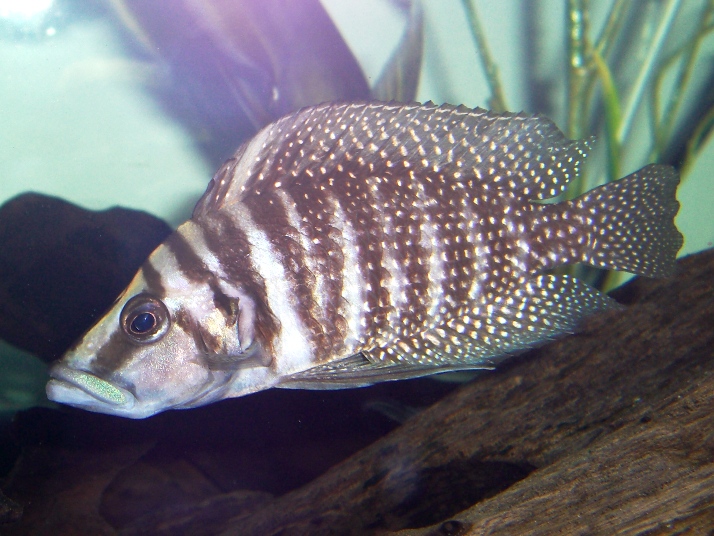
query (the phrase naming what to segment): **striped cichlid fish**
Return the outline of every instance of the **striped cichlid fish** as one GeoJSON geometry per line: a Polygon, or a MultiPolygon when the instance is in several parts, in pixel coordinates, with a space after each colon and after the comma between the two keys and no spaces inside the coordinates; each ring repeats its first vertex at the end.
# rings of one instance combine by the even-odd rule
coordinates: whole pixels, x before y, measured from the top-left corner
{"type": "Polygon", "coordinates": [[[109,312],[52,368],[47,390],[49,399],[98,412],[140,419],[171,408],[189,408],[274,387],[317,389],[346,388],[455,370],[492,368],[499,359],[574,330],[583,317],[618,306],[613,300],[571,277],[547,273],[555,267],[577,262],[650,276],[670,275],[683,238],[674,225],[678,175],[672,167],[654,164],[567,202],[542,203],[560,194],[580,170],[590,141],[569,141],[548,118],[431,104],[354,103],[322,105],[301,110],[266,126],[217,172],[188,220],[153,252],[109,312]]]}

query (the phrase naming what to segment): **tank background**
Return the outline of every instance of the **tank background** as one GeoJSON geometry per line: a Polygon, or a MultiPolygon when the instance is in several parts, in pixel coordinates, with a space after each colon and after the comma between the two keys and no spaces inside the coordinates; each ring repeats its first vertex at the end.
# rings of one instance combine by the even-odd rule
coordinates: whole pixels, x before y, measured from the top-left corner
{"type": "MultiPolygon", "coordinates": [[[[145,89],[155,77],[163,75],[155,66],[137,62],[128,55],[112,23],[90,14],[83,18],[61,21],[42,38],[0,39],[0,204],[27,190],[58,196],[89,209],[102,209],[117,205],[148,211],[176,226],[186,219],[214,171],[207,165],[183,127],[165,113],[145,89]]],[[[534,111],[534,96],[527,93],[524,47],[524,9],[537,9],[541,15],[538,31],[543,38],[535,71],[539,80],[546,80],[553,101],[561,104],[544,111],[564,129],[566,67],[565,2],[516,0],[498,2],[476,1],[494,59],[499,67],[510,110],[534,111]]],[[[489,95],[460,0],[425,0],[425,57],[418,99],[486,107],[489,95]]],[[[355,53],[370,81],[374,81],[400,36],[404,18],[385,0],[322,0],[355,53]]],[[[714,176],[714,135],[708,142],[678,194],[682,206],[677,222],[686,239],[682,255],[710,247],[714,241],[714,176]]],[[[0,343],[0,365],[5,372],[0,377],[0,407],[12,412],[24,406],[44,403],[44,365],[25,353],[0,343]]],[[[694,23],[700,2],[684,2],[673,32],[686,32],[694,23]]],[[[591,2],[591,26],[597,28],[608,10],[610,2],[591,2]]],[[[623,175],[643,165],[641,153],[628,147],[631,157],[622,168],[623,175]]],[[[713,35],[704,41],[701,54],[709,58],[714,55],[713,35]]],[[[646,116],[642,112],[632,132],[647,134],[646,116]]],[[[594,154],[590,161],[596,168],[598,159],[594,154]]],[[[656,4],[643,1],[643,9],[656,4]]]]}

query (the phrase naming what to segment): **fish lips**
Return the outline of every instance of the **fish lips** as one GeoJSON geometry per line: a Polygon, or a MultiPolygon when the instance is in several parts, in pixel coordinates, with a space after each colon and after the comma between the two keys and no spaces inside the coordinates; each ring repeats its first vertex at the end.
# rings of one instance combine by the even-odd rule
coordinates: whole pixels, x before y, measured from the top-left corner
{"type": "Polygon", "coordinates": [[[130,392],[90,373],[74,369],[62,363],[58,363],[51,368],[49,372],[51,378],[47,384],[46,391],[48,398],[55,402],[77,406],[93,411],[107,413],[130,410],[136,403],[136,397],[130,392]]]}

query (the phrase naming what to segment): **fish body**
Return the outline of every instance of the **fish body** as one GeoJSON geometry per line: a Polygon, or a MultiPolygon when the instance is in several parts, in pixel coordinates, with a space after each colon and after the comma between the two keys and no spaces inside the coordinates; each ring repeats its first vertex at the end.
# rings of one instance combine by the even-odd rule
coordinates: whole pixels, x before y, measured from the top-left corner
{"type": "Polygon", "coordinates": [[[613,300],[571,277],[547,273],[556,266],[578,262],[651,276],[670,275],[682,238],[675,226],[677,173],[669,166],[652,165],[568,202],[542,203],[559,195],[579,173],[590,141],[568,140],[548,118],[432,104],[351,103],[309,107],[266,126],[216,173],[189,220],[153,252],[112,308],[53,368],[47,390],[50,399],[90,410],[140,419],[170,408],[189,408],[274,387],[322,389],[351,387],[454,370],[492,368],[498,359],[572,331],[584,317],[618,306],[613,300]]]}

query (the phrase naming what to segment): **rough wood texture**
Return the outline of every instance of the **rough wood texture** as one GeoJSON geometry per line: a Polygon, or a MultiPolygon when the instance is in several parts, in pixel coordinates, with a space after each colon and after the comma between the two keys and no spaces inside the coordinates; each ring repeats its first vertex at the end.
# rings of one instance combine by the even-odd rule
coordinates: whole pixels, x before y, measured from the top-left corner
{"type": "Polygon", "coordinates": [[[714,250],[681,260],[677,276],[668,280],[635,280],[617,292],[616,297],[631,306],[624,312],[595,318],[580,333],[518,358],[455,392],[385,437],[307,485],[266,504],[254,512],[229,521],[223,534],[262,535],[387,533],[405,528],[405,534],[633,534],[710,533],[714,524],[714,250]]]}

